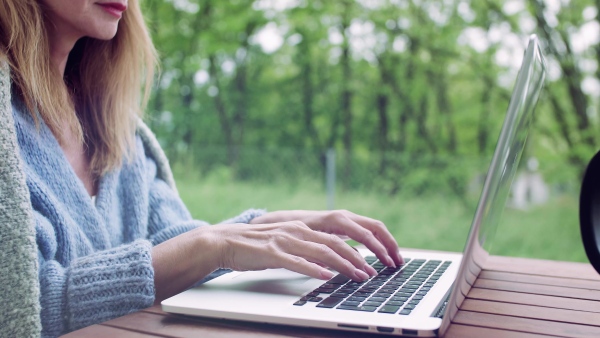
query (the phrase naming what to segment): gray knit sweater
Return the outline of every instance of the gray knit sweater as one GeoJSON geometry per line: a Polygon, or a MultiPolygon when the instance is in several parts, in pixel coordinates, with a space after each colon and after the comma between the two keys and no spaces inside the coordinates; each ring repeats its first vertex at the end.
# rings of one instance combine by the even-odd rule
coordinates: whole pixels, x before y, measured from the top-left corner
{"type": "MultiPolygon", "coordinates": [[[[5,67],[0,76],[0,115],[2,126],[0,134],[0,204],[1,238],[0,285],[4,289],[0,334],[12,336],[35,336],[40,334],[51,337],[150,306],[154,300],[153,272],[151,261],[151,246],[207,223],[193,220],[177,194],[168,163],[154,136],[141,122],[138,129],[136,155],[133,161],[101,178],[95,205],[65,159],[58,143],[50,131],[44,124],[38,129],[24,106],[13,99],[11,106],[8,73],[5,67]]],[[[264,211],[252,209],[228,221],[237,223],[248,222],[264,211]]]]}
{"type": "Polygon", "coordinates": [[[0,60],[0,293],[2,297],[2,304],[0,308],[0,335],[7,337],[32,337],[39,336],[41,331],[37,252],[33,214],[22,168],[17,149],[17,141],[11,107],[10,84],[8,66],[0,60]]]}

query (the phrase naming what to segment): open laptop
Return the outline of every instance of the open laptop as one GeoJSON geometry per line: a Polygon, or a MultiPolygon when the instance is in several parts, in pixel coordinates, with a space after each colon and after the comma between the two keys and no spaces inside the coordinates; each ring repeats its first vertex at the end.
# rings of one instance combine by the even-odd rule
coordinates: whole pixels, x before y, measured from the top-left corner
{"type": "Polygon", "coordinates": [[[326,282],[283,269],[229,273],[163,301],[163,311],[179,314],[266,323],[410,336],[432,337],[444,334],[485,263],[488,253],[482,246],[491,239],[506,201],[526,140],[534,109],[545,78],[545,62],[535,34],[529,40],[500,135],[486,179],[463,254],[444,254],[403,251],[404,265],[394,269],[384,266],[367,250],[361,252],[367,261],[378,271],[378,275],[362,283],[354,282],[341,274],[326,282]]]}

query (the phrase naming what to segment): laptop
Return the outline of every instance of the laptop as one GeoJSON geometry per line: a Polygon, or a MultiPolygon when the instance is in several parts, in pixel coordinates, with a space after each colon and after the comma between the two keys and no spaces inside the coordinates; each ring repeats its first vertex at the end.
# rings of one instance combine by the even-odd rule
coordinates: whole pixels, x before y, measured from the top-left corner
{"type": "Polygon", "coordinates": [[[255,322],[408,336],[431,337],[440,336],[445,333],[489,256],[483,245],[492,237],[507,199],[512,181],[524,147],[535,106],[545,78],[545,61],[536,36],[531,35],[513,91],[510,102],[463,253],[434,253],[415,251],[401,251],[406,263],[398,268],[385,267],[369,250],[359,250],[366,260],[378,271],[377,275],[364,282],[356,282],[340,274],[325,282],[283,269],[228,273],[163,301],[162,309],[169,313],[255,322]]]}

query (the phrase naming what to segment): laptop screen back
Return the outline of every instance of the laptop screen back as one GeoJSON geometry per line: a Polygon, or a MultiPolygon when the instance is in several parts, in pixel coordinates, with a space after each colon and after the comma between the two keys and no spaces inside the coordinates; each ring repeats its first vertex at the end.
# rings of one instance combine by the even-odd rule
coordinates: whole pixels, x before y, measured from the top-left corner
{"type": "Polygon", "coordinates": [[[446,307],[440,332],[442,336],[449,326],[484,265],[489,254],[483,247],[491,241],[497,227],[501,213],[505,206],[514,176],[518,166],[525,144],[532,119],[534,109],[544,82],[546,66],[545,61],[536,36],[531,35],[529,42],[512,94],[508,109],[487,175],[465,248],[462,262],[446,307]]]}

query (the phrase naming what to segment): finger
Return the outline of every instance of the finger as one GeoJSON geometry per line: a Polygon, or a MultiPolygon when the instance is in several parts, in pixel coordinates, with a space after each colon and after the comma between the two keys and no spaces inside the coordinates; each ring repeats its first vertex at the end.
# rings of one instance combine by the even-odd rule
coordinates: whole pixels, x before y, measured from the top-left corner
{"type": "MultiPolygon", "coordinates": [[[[302,222],[289,222],[286,232],[290,233],[295,238],[301,240],[323,244],[335,251],[340,256],[352,263],[356,268],[362,270],[368,274],[374,276],[377,272],[369,265],[368,265],[360,253],[355,250],[337,235],[330,234],[312,230],[302,222]]],[[[287,246],[292,245],[298,245],[298,243],[294,242],[296,244],[287,243],[287,246]]],[[[280,243],[282,247],[286,246],[286,243],[280,243]]],[[[285,240],[290,241],[290,238],[285,240]]]]}
{"type": "Polygon", "coordinates": [[[351,246],[342,239],[336,234],[327,234],[317,231],[313,231],[312,235],[316,237],[310,239],[314,240],[313,241],[327,245],[335,250],[339,254],[343,257],[351,262],[356,268],[365,272],[369,275],[373,276],[377,275],[377,271],[373,267],[367,263],[362,255],[355,248],[351,246]]]}
{"type": "Polygon", "coordinates": [[[292,239],[292,241],[297,241],[302,243],[291,243],[288,253],[299,256],[307,260],[319,262],[332,268],[342,274],[356,281],[363,281],[369,278],[369,275],[360,269],[365,266],[359,264],[360,268],[358,268],[349,261],[336,252],[334,249],[325,244],[308,241],[303,241],[296,239],[292,239]]]}
{"type": "Polygon", "coordinates": [[[324,280],[328,280],[334,277],[334,273],[329,270],[296,255],[283,252],[279,252],[278,254],[270,256],[272,261],[271,266],[279,268],[283,268],[292,271],[315,278],[324,280]]]}
{"type": "Polygon", "coordinates": [[[400,255],[397,242],[384,224],[380,221],[367,217],[350,213],[349,212],[349,216],[354,222],[358,223],[370,231],[385,247],[389,255],[394,261],[398,265],[404,264],[404,261],[401,255],[400,255]]]}
{"type": "Polygon", "coordinates": [[[380,261],[389,266],[396,266],[396,262],[392,259],[388,253],[388,251],[380,241],[380,240],[376,238],[372,232],[368,229],[355,222],[349,218],[345,218],[344,220],[338,220],[344,223],[344,231],[353,239],[363,244],[377,256],[380,261]]]}
{"type": "Polygon", "coordinates": [[[287,222],[277,228],[284,232],[276,238],[277,246],[281,251],[307,259],[308,261],[319,262],[335,269],[353,279],[362,281],[369,278],[369,274],[375,275],[376,271],[369,265],[366,262],[362,256],[344,241],[337,236],[313,230],[301,222],[295,221],[291,222],[287,222]]]}

